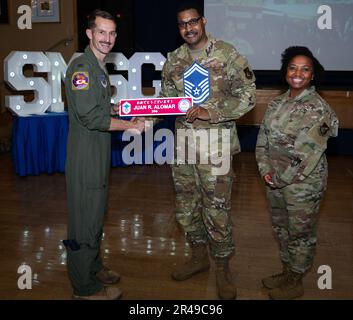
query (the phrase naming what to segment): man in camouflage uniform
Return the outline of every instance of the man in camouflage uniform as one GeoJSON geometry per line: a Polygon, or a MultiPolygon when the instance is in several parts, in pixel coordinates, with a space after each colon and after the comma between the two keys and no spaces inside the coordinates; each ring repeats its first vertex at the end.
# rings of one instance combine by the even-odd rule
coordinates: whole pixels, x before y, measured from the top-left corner
{"type": "MultiPolygon", "coordinates": [[[[280,256],[283,266],[283,272],[279,274],[263,279],[263,283],[266,288],[272,289],[269,294],[272,299],[292,299],[303,295],[302,278],[304,273],[311,267],[317,239],[316,234],[319,206],[326,188],[327,172],[327,162],[324,152],[327,146],[327,141],[330,136],[337,136],[338,126],[337,117],[330,107],[316,92],[314,87],[307,86],[297,96],[291,97],[291,90],[273,100],[269,105],[259,132],[256,149],[256,157],[260,173],[267,185],[266,190],[271,209],[272,223],[273,229],[278,238],[280,247],[280,256]]],[[[308,83],[313,79],[308,78],[308,83]]]]}
{"type": "Polygon", "coordinates": [[[185,280],[200,272],[210,269],[207,246],[216,262],[216,276],[219,298],[224,299],[235,299],[236,291],[229,269],[229,261],[234,251],[231,215],[231,193],[233,180],[232,155],[241,151],[234,121],[250,111],[255,105],[255,77],[247,61],[229,44],[216,39],[205,32],[206,21],[197,5],[184,5],[177,11],[177,16],[180,33],[186,43],[169,55],[162,72],[162,82],[161,97],[193,96],[194,106],[186,112],[186,116],[181,116],[176,119],[176,163],[172,166],[172,170],[176,193],[176,218],[182,227],[191,246],[192,252],[191,260],[172,271],[172,278],[176,280],[185,280]],[[211,160],[223,149],[223,162],[228,162],[229,166],[225,172],[216,172],[220,167],[211,160]],[[182,128],[188,131],[188,152],[184,153],[185,145],[179,145],[182,128]],[[208,146],[198,139],[204,132],[207,136],[208,146]],[[196,162],[190,161],[192,152],[196,152],[196,162]],[[199,83],[195,78],[201,74],[199,83]],[[212,135],[211,130],[216,130],[217,134],[212,135]],[[180,160],[186,158],[186,163],[180,160]],[[194,71],[199,74],[196,77],[194,71]]]}

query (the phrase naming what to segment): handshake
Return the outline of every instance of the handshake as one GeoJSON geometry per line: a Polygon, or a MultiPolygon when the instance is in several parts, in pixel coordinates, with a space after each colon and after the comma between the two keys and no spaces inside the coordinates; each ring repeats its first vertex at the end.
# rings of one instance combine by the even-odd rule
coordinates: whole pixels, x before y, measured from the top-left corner
{"type": "MultiPolygon", "coordinates": [[[[151,126],[151,122],[150,121],[146,121],[146,117],[134,117],[130,120],[116,119],[112,118],[112,122],[110,128],[110,130],[114,131],[115,130],[135,130],[140,134],[144,131],[148,130],[151,126]]],[[[112,105],[111,108],[111,115],[114,116],[119,115],[119,105],[112,105]]]]}
{"type": "Polygon", "coordinates": [[[146,125],[146,121],[145,117],[134,117],[129,121],[132,122],[134,125],[134,127],[130,129],[137,130],[138,130],[140,134],[144,131],[148,129],[148,126],[146,125]]]}

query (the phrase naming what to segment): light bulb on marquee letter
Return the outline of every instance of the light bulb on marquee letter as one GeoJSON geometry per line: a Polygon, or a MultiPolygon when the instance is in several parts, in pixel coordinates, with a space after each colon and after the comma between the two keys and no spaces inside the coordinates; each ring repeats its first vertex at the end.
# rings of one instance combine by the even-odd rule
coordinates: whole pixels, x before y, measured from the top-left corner
{"type": "Polygon", "coordinates": [[[51,87],[52,99],[51,105],[47,111],[54,112],[64,112],[64,104],[62,100],[61,87],[62,79],[65,79],[66,69],[67,71],[67,66],[65,61],[60,53],[52,52],[47,52],[45,53],[49,60],[51,64],[51,69],[48,75],[48,82],[51,87]]]}
{"type": "MultiPolygon", "coordinates": [[[[64,112],[64,106],[61,95],[63,82],[62,79],[66,77],[67,66],[76,58],[83,54],[81,53],[74,53],[67,65],[61,54],[53,52],[29,52],[13,51],[8,55],[4,61],[4,79],[14,90],[21,91],[35,91],[35,99],[30,102],[25,102],[24,97],[19,95],[13,96],[5,96],[5,105],[16,114],[20,116],[24,116],[34,114],[41,114],[47,111],[56,112],[64,112]],[[23,74],[23,66],[32,64],[35,72],[48,73],[48,81],[40,77],[25,77],[23,74]]],[[[115,104],[121,99],[132,98],[140,98],[146,96],[142,93],[141,78],[141,68],[143,64],[153,64],[156,71],[161,71],[166,59],[161,53],[144,53],[135,53],[129,60],[121,53],[110,53],[106,59],[106,63],[113,63],[115,71],[128,71],[128,81],[122,74],[114,74],[109,76],[110,81],[112,86],[116,87],[117,91],[112,97],[111,102],[115,104]]],[[[155,90],[153,97],[157,97],[161,87],[161,80],[153,80],[153,86],[155,90]]]]}
{"type": "MultiPolygon", "coordinates": [[[[128,83],[126,79],[121,75],[114,74],[116,75],[110,75],[109,78],[112,86],[116,87],[116,94],[111,97],[111,103],[116,104],[118,103],[120,99],[124,99],[128,98],[128,83]]],[[[124,54],[120,53],[109,53],[106,59],[106,63],[110,63],[114,65],[114,70],[119,71],[129,71],[129,61],[124,54]]]]}
{"type": "Polygon", "coordinates": [[[51,103],[51,88],[47,81],[40,77],[25,77],[23,74],[23,67],[26,65],[33,65],[34,71],[46,73],[49,72],[51,67],[50,62],[44,53],[40,52],[29,52],[13,51],[4,59],[4,79],[14,90],[21,91],[35,91],[35,99],[31,102],[25,102],[24,97],[19,95],[13,96],[5,96],[5,105],[15,113],[20,116],[44,113],[49,107],[51,103]]]}
{"type": "MultiPolygon", "coordinates": [[[[166,59],[161,53],[152,53],[140,52],[135,54],[130,58],[129,63],[129,98],[140,98],[146,96],[142,93],[141,74],[141,68],[143,64],[154,64],[156,71],[161,71],[164,63],[166,59]]],[[[156,89],[153,97],[157,97],[159,93],[160,85],[161,80],[154,80],[153,85],[156,89]]]]}

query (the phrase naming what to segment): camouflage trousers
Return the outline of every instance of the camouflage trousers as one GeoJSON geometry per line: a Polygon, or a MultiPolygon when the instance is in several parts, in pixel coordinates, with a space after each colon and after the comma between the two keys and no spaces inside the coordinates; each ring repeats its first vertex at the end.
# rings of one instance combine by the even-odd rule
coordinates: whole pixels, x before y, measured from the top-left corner
{"type": "Polygon", "coordinates": [[[276,189],[266,188],[267,196],[269,200],[272,220],[272,227],[279,241],[280,253],[281,260],[289,266],[292,271],[299,273],[305,273],[312,265],[316,247],[317,235],[316,235],[320,204],[326,188],[326,175],[320,177],[315,175],[305,179],[303,183],[297,183],[289,185],[281,189],[276,189]]]}
{"type": "Polygon", "coordinates": [[[187,241],[192,244],[208,243],[212,257],[223,258],[232,255],[234,251],[234,242],[232,232],[232,224],[230,211],[231,207],[231,194],[233,179],[233,172],[231,168],[226,175],[212,175],[211,171],[213,164],[180,164],[171,166],[176,194],[176,218],[178,222],[182,227],[186,235],[187,241]]]}

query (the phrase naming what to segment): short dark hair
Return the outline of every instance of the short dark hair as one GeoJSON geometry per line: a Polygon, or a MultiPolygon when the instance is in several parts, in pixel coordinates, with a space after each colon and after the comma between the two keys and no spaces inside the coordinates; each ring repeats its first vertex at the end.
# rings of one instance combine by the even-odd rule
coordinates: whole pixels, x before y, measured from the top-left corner
{"type": "Polygon", "coordinates": [[[116,26],[117,24],[115,17],[108,12],[97,9],[95,10],[89,14],[88,19],[88,29],[94,29],[96,26],[95,22],[97,17],[99,17],[113,21],[115,24],[116,26]]]}
{"type": "Polygon", "coordinates": [[[312,81],[314,85],[317,85],[322,79],[324,72],[324,68],[321,64],[314,56],[310,50],[306,47],[302,46],[292,46],[285,49],[285,50],[282,54],[282,60],[281,58],[282,65],[280,71],[283,80],[285,81],[288,65],[293,58],[300,55],[308,57],[312,62],[313,66],[314,79],[312,81]]]}
{"type": "Polygon", "coordinates": [[[199,15],[202,16],[204,15],[202,7],[197,3],[195,2],[185,2],[181,4],[177,7],[177,11],[176,13],[177,15],[181,12],[188,10],[192,10],[192,9],[196,10],[199,15]]]}

